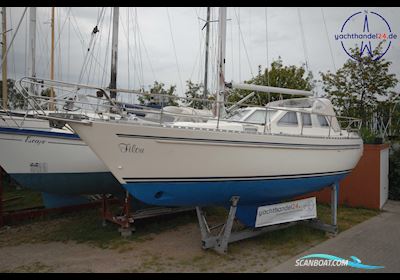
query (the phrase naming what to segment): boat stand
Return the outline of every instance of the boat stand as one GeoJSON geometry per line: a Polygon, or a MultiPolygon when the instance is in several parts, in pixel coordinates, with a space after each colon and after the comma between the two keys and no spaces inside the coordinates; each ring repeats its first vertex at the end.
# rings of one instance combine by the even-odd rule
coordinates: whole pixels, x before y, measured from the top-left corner
{"type": "Polygon", "coordinates": [[[130,202],[131,198],[127,190],[126,193],[123,205],[123,214],[118,216],[114,215],[110,210],[110,209],[107,197],[103,194],[102,203],[102,210],[103,226],[106,226],[106,220],[116,224],[120,225],[119,231],[123,237],[131,236],[132,232],[136,230],[133,225],[134,221],[133,215],[130,210],[130,202]]]}
{"type": "Polygon", "coordinates": [[[233,242],[257,236],[264,233],[293,226],[301,223],[326,232],[336,235],[338,231],[337,223],[338,183],[336,183],[331,186],[331,204],[332,224],[326,224],[318,219],[303,220],[268,226],[257,228],[248,228],[238,231],[232,231],[234,221],[238,202],[240,198],[239,196],[234,196],[230,199],[231,204],[227,219],[225,223],[216,225],[212,227],[209,226],[206,219],[205,214],[200,207],[196,207],[196,210],[200,228],[202,241],[202,249],[214,249],[217,253],[226,254],[228,249],[228,244],[233,242]],[[212,231],[221,228],[217,234],[213,234],[212,231]]]}

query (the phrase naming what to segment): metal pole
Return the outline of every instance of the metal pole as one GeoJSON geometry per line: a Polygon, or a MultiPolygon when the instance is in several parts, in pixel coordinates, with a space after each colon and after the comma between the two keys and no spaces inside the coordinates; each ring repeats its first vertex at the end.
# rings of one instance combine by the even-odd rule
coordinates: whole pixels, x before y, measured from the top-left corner
{"type": "Polygon", "coordinates": [[[338,201],[339,183],[335,182],[331,187],[332,188],[331,193],[331,210],[332,218],[331,216],[332,221],[332,225],[336,227],[337,225],[337,215],[338,201]]]}
{"type": "MultiPolygon", "coordinates": [[[[55,9],[56,8],[52,7],[51,12],[51,59],[50,78],[52,80],[54,80],[54,25],[55,9]]],[[[49,110],[54,110],[54,99],[55,95],[54,94],[54,90],[52,86],[50,89],[50,99],[49,110]]]]}
{"type": "MultiPolygon", "coordinates": [[[[119,15],[119,7],[114,7],[113,10],[113,25],[112,44],[111,65],[111,77],[109,89],[116,89],[117,87],[117,64],[118,58],[117,60],[118,48],[118,37],[119,15]]],[[[115,90],[114,92],[110,92],[110,95],[111,99],[116,99],[117,94],[115,90]]]]}
{"type": "MultiPolygon", "coordinates": [[[[30,18],[29,23],[30,21],[29,30],[29,50],[30,64],[28,64],[28,72],[31,77],[36,77],[35,61],[36,51],[36,7],[30,7],[30,18]]],[[[31,94],[35,94],[34,88],[35,88],[34,84],[31,84],[30,88],[31,94]]]]}
{"type": "Polygon", "coordinates": [[[209,47],[209,39],[210,13],[210,7],[207,7],[207,13],[206,32],[206,40],[205,45],[206,49],[205,52],[205,67],[204,86],[204,94],[203,92],[204,99],[206,99],[208,94],[208,89],[207,91],[208,85],[208,65],[209,47]]]}
{"type": "Polygon", "coordinates": [[[219,7],[219,28],[218,41],[219,45],[218,54],[218,70],[219,80],[217,94],[217,106],[216,110],[218,121],[221,116],[221,109],[223,105],[224,100],[225,82],[225,61],[226,39],[226,29],[227,7],[219,7]]]}
{"type": "Polygon", "coordinates": [[[7,42],[6,37],[7,39],[6,24],[6,7],[2,7],[2,61],[3,59],[2,68],[2,105],[4,109],[7,109],[8,97],[7,76],[7,60],[6,56],[7,46],[7,42]]]}

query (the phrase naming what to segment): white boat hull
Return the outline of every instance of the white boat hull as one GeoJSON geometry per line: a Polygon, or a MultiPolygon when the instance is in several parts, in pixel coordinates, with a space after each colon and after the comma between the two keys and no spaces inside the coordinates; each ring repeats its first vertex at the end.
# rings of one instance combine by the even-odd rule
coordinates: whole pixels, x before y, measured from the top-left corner
{"type": "Polygon", "coordinates": [[[362,140],[358,138],[327,138],[241,133],[182,128],[139,125],[94,121],[89,125],[81,123],[69,123],[73,128],[101,159],[122,185],[126,188],[137,198],[150,204],[174,206],[187,205],[226,205],[232,195],[240,195],[240,204],[251,205],[274,202],[319,189],[341,179],[353,169],[362,155],[362,140]]]}
{"type": "Polygon", "coordinates": [[[12,117],[19,125],[23,124],[24,128],[17,128],[14,122],[9,120],[9,116],[4,116],[0,128],[0,164],[7,173],[23,186],[31,189],[54,194],[73,195],[107,193],[121,193],[122,189],[117,181],[102,162],[82,140],[75,134],[63,130],[50,128],[47,120],[43,120],[28,118],[23,121],[21,117],[12,117]],[[7,123],[3,120],[7,119],[7,123]]]}

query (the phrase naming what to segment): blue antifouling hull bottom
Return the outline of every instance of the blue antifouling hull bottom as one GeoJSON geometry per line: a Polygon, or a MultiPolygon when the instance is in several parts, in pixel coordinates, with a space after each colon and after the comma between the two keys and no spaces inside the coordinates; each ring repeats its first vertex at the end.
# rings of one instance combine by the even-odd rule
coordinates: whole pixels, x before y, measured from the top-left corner
{"type": "Polygon", "coordinates": [[[240,196],[237,210],[236,217],[247,226],[254,227],[256,218],[257,208],[260,206],[272,204],[321,189],[339,181],[346,176],[349,172],[344,172],[339,174],[329,175],[289,178],[280,178],[257,180],[239,180],[225,181],[171,182],[134,182],[121,185],[125,188],[136,198],[148,204],[163,206],[223,206],[229,208],[231,196],[240,196]]]}
{"type": "Polygon", "coordinates": [[[83,196],[60,195],[56,195],[48,193],[42,193],[42,198],[45,208],[57,208],[61,207],[78,205],[90,203],[91,201],[87,198],[83,196]]]}
{"type": "Polygon", "coordinates": [[[125,191],[117,180],[112,174],[111,172],[94,172],[90,173],[18,173],[10,174],[11,177],[19,183],[22,187],[42,192],[61,195],[104,194],[123,194],[125,191]]]}

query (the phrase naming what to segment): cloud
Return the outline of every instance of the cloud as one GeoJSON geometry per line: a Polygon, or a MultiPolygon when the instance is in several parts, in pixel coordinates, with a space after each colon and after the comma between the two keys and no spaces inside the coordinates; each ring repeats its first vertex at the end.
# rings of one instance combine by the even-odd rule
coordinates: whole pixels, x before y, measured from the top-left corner
{"type": "MultiPolygon", "coordinates": [[[[268,16],[266,22],[265,7],[255,7],[235,8],[229,7],[227,29],[226,64],[226,79],[239,82],[248,79],[257,72],[258,65],[264,65],[281,56],[285,64],[299,65],[304,62],[307,55],[309,65],[314,74],[340,67],[348,58],[333,36],[340,28],[347,17],[361,8],[323,8],[329,37],[326,33],[321,8],[315,7],[299,8],[273,7],[267,8],[268,16]],[[268,62],[267,57],[266,24],[268,25],[268,62]],[[300,11],[302,19],[302,29],[299,23],[298,12],[300,11]],[[305,46],[302,41],[302,30],[304,34],[305,46]]],[[[205,31],[201,29],[205,23],[197,17],[206,18],[206,7],[144,7],[132,8],[120,7],[118,78],[118,86],[123,87],[134,87],[153,84],[154,78],[168,85],[176,84],[179,94],[183,93],[181,86],[190,77],[196,82],[203,82],[205,31]],[[137,26],[134,20],[137,14],[137,26]],[[129,10],[129,25],[127,19],[129,10]],[[129,33],[129,45],[127,39],[129,33]]],[[[56,78],[76,82],[78,78],[91,37],[91,33],[102,8],[90,7],[57,7],[56,12],[56,37],[60,36],[60,45],[56,45],[56,78]],[[65,21],[65,25],[61,35],[57,31],[65,21]],[[67,17],[69,9],[73,12],[67,17]]],[[[93,58],[89,59],[91,63],[90,71],[93,82],[103,82],[103,86],[108,85],[110,66],[110,41],[109,37],[111,8],[105,8],[104,19],[99,26],[93,58]]],[[[49,75],[50,39],[50,8],[41,6],[38,10],[37,56],[38,73],[44,76],[49,75]]],[[[13,45],[12,59],[8,68],[10,77],[21,76],[26,73],[27,53],[27,29],[28,23],[25,19],[13,45]]],[[[211,90],[215,90],[216,78],[217,22],[212,22],[211,26],[209,82],[211,90]]],[[[367,8],[382,13],[399,36],[400,19],[398,15],[400,8],[367,8]]],[[[400,39],[397,40],[384,58],[393,61],[391,71],[399,76],[400,70],[400,39]]],[[[12,15],[11,24],[15,29],[23,8],[7,8],[12,15]]],[[[212,8],[212,19],[218,19],[218,9],[212,8]]]]}

